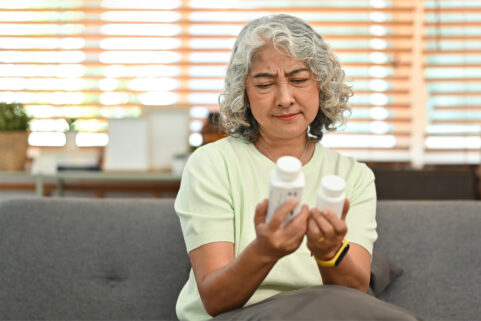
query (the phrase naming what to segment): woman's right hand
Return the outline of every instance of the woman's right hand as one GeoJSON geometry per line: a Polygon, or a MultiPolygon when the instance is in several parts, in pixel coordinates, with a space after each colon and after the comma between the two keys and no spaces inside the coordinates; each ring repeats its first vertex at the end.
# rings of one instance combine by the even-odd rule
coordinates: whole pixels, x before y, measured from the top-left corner
{"type": "Polygon", "coordinates": [[[284,204],[273,216],[270,221],[266,223],[268,201],[264,200],[256,208],[254,221],[257,237],[240,253],[236,256],[234,250],[234,244],[230,242],[214,242],[203,245],[193,250],[189,253],[200,296],[207,312],[213,316],[226,311],[243,306],[253,294],[272,268],[280,258],[296,250],[301,244],[307,229],[307,223],[309,215],[308,207],[304,205],[300,213],[287,225],[283,224],[285,217],[296,207],[297,202],[294,198],[284,204]]]}
{"type": "Polygon", "coordinates": [[[256,208],[254,220],[257,238],[254,242],[259,251],[267,258],[273,261],[279,260],[280,258],[293,252],[300,246],[307,230],[307,223],[309,215],[309,210],[307,205],[303,205],[299,214],[287,224],[283,222],[288,215],[297,205],[297,199],[291,198],[280,207],[267,223],[266,220],[268,205],[268,200],[264,199],[256,208]]]}

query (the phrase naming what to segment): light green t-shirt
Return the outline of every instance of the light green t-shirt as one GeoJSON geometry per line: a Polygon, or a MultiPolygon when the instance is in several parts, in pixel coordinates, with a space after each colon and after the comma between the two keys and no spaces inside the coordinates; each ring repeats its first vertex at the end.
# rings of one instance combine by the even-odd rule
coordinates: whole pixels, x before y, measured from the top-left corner
{"type": "MultiPolygon", "coordinates": [[[[256,205],[268,196],[269,184],[269,173],[276,165],[256,149],[254,145],[232,137],[228,137],[201,147],[192,154],[185,167],[175,205],[175,211],[179,216],[188,252],[202,245],[213,242],[225,241],[234,243],[235,255],[239,255],[247,245],[255,239],[254,217],[256,205]]],[[[322,176],[333,174],[343,177],[346,181],[346,196],[350,201],[350,209],[346,218],[348,230],[346,237],[350,242],[359,244],[372,254],[373,244],[377,237],[375,216],[376,204],[376,193],[372,171],[365,165],[324,147],[318,143],[312,158],[302,169],[306,181],[302,203],[312,208],[316,205],[317,192],[322,176]]],[[[279,260],[250,299],[246,305],[252,304],[284,291],[293,290],[323,284],[315,260],[311,257],[305,239],[298,250],[279,260]]],[[[178,298],[176,309],[179,320],[205,320],[211,318],[206,312],[201,301],[192,270],[189,277],[178,298]]]]}

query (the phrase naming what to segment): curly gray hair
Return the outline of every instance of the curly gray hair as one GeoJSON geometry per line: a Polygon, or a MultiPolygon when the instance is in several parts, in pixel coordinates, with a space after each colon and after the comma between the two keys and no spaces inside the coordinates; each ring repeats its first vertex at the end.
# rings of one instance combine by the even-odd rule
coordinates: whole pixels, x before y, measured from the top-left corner
{"type": "Polygon", "coordinates": [[[345,74],[336,57],[322,37],[308,24],[299,18],[283,14],[262,17],[254,20],[244,27],[237,37],[226,73],[224,89],[219,98],[220,109],[224,116],[223,123],[224,130],[231,136],[243,138],[254,143],[259,137],[258,123],[251,113],[245,87],[252,60],[258,49],[271,42],[275,48],[280,48],[294,58],[305,62],[318,82],[320,107],[316,117],[308,128],[310,140],[318,141],[322,138],[323,130],[335,130],[336,126],[344,122],[344,112],[350,110],[347,103],[352,91],[345,81],[345,74]]]}

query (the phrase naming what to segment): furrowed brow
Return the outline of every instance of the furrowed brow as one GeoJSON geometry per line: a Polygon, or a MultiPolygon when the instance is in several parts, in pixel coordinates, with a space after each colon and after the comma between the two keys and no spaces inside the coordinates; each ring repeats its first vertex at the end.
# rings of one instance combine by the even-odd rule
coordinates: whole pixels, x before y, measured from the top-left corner
{"type": "Polygon", "coordinates": [[[274,78],[276,75],[269,73],[263,72],[265,73],[260,73],[253,75],[253,77],[254,79],[259,78],[274,78]]]}
{"type": "MultiPolygon", "coordinates": [[[[266,72],[262,72],[254,75],[253,76],[254,79],[259,78],[274,78],[278,75],[266,72]]],[[[310,71],[309,70],[308,68],[297,68],[299,69],[295,69],[286,73],[286,76],[292,76],[298,73],[306,71],[310,71]]]]}
{"type": "Polygon", "coordinates": [[[306,71],[310,71],[309,70],[308,68],[297,68],[299,69],[295,69],[287,73],[286,72],[286,76],[292,76],[298,73],[306,71]]]}

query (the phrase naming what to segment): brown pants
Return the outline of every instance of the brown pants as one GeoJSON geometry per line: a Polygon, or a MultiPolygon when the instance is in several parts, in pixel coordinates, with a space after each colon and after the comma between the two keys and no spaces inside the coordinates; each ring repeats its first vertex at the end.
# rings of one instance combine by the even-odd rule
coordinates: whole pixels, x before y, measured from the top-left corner
{"type": "Polygon", "coordinates": [[[382,301],[372,296],[350,288],[334,285],[323,285],[310,288],[282,293],[274,296],[263,301],[246,307],[226,312],[217,316],[212,320],[332,320],[403,320],[416,321],[421,319],[403,308],[382,301]]]}

